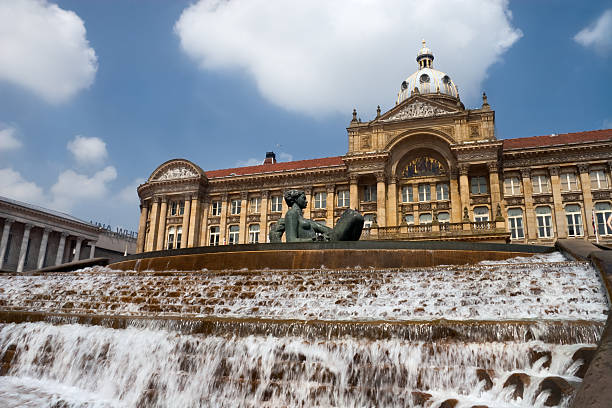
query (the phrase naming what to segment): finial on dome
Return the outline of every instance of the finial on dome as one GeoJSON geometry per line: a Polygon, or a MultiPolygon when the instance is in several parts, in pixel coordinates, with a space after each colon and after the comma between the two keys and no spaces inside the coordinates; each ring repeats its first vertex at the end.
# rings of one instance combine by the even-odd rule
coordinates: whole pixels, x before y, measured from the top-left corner
{"type": "Polygon", "coordinates": [[[422,39],[422,45],[424,49],[426,47],[426,43],[425,39],[422,39]]]}
{"type": "Polygon", "coordinates": [[[419,51],[416,59],[419,65],[419,69],[428,68],[433,68],[433,63],[434,57],[430,49],[426,45],[425,38],[422,41],[422,47],[419,51]]]}

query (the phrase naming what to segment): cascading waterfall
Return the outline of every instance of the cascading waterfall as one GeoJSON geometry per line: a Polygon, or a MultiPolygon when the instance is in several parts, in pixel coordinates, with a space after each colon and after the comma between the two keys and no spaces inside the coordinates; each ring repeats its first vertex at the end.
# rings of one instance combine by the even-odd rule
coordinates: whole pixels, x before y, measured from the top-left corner
{"type": "Polygon", "coordinates": [[[40,321],[0,324],[0,406],[7,407],[297,407],[324,406],[347,407],[522,407],[567,406],[598,340],[609,308],[596,272],[585,263],[567,262],[556,254],[533,259],[458,267],[385,271],[363,270],[270,271],[125,273],[97,267],[70,274],[0,277],[0,305],[5,321],[33,318],[35,311],[40,321]]]}

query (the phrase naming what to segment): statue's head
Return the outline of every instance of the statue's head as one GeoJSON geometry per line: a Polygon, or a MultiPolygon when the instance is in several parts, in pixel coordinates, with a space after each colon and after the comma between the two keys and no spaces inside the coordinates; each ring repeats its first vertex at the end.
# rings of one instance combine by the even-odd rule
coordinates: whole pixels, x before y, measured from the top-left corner
{"type": "Polygon", "coordinates": [[[303,190],[292,189],[285,191],[284,196],[285,201],[290,209],[294,203],[298,203],[301,208],[305,208],[307,203],[305,194],[303,190]]]}

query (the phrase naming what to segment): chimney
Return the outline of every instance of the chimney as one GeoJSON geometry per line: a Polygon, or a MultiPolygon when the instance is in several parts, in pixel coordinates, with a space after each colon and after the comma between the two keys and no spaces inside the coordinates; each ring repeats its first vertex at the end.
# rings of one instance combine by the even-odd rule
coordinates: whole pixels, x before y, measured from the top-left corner
{"type": "Polygon", "coordinates": [[[276,162],[276,156],[274,152],[266,152],[266,156],[264,162],[264,164],[275,164],[276,162]]]}

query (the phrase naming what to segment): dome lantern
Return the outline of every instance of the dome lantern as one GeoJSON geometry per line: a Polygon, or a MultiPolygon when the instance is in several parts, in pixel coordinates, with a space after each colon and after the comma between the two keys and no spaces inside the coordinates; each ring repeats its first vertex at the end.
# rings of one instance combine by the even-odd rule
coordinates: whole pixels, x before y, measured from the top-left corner
{"type": "Polygon", "coordinates": [[[424,38],[422,41],[422,47],[419,51],[417,55],[416,60],[418,64],[419,69],[429,68],[433,68],[433,62],[434,58],[433,54],[430,49],[426,45],[424,38]]]}

